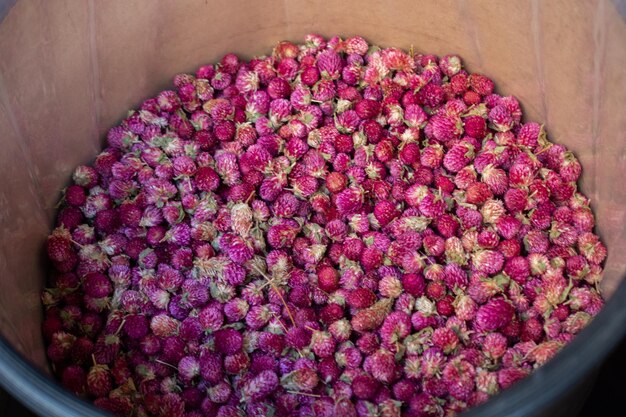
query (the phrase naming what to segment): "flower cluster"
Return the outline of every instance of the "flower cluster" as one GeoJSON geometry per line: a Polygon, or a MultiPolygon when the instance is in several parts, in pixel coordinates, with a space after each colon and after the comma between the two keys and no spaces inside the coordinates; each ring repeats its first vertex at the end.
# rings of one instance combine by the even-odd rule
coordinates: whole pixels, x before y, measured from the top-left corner
{"type": "Polygon", "coordinates": [[[64,386],[114,414],[157,417],[314,416],[445,416],[479,404],[541,367],[597,314],[604,303],[597,290],[607,249],[594,233],[594,218],[587,198],[576,189],[582,165],[563,145],[549,143],[542,125],[523,121],[520,103],[513,97],[494,94],[494,83],[487,76],[465,72],[457,55],[436,56],[374,46],[357,36],[345,39],[308,35],[302,45],[280,41],[270,55],[244,61],[229,53],[220,62],[174,78],[175,87],[147,100],[107,134],[107,146],[90,166],[78,166],[66,191],[56,227],[47,240],[47,252],[55,270],[42,297],[46,310],[43,329],[50,361],[64,386]]]}

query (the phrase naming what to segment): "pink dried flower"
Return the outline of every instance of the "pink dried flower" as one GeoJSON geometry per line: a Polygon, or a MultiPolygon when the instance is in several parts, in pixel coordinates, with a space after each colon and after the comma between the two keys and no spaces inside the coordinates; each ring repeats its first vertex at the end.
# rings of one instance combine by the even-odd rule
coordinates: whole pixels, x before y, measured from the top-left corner
{"type": "Polygon", "coordinates": [[[508,189],[508,179],[506,174],[504,170],[489,165],[482,171],[482,181],[487,184],[494,195],[503,195],[508,189]]]}
{"type": "Polygon", "coordinates": [[[455,173],[460,171],[464,167],[472,160],[474,155],[474,151],[473,147],[469,144],[463,142],[458,144],[453,145],[450,149],[445,155],[443,161],[443,166],[449,171],[455,173]]]}
{"type": "Polygon", "coordinates": [[[576,229],[568,224],[556,221],[552,223],[552,226],[549,233],[550,241],[555,244],[562,247],[569,247],[574,245],[577,241],[578,233],[576,229]]]}
{"type": "Polygon", "coordinates": [[[372,399],[375,395],[380,387],[380,383],[373,378],[367,374],[362,374],[355,377],[352,382],[352,389],[355,396],[360,399],[372,399]]]}
{"type": "Polygon", "coordinates": [[[88,166],[78,166],[75,170],[72,176],[74,183],[80,186],[88,189],[92,188],[98,184],[98,175],[97,171],[93,168],[88,166]]]}
{"type": "Polygon", "coordinates": [[[303,368],[297,369],[283,376],[280,381],[280,385],[287,390],[307,392],[314,390],[319,382],[319,378],[315,370],[305,367],[303,368]]]}
{"type": "MultiPolygon", "coordinates": [[[[500,240],[498,234],[493,231],[494,230],[485,229],[478,234],[477,239],[477,243],[482,247],[486,249],[492,249],[498,246],[500,240]]],[[[498,223],[498,225],[502,223],[503,218],[501,218],[498,223]]]]}
{"type": "Polygon", "coordinates": [[[384,349],[379,349],[371,355],[365,358],[364,369],[372,375],[374,379],[384,383],[390,383],[394,379],[395,369],[395,362],[394,355],[390,352],[384,349]]]}
{"type": "Polygon", "coordinates": [[[326,186],[331,193],[338,193],[345,189],[348,183],[348,178],[344,174],[337,172],[332,172],[327,176],[326,181],[326,186]]]}
{"type": "Polygon", "coordinates": [[[239,374],[245,371],[249,368],[250,359],[246,353],[242,351],[240,351],[234,354],[225,356],[224,359],[224,369],[226,373],[233,374],[239,374]]]}
{"type": "Polygon", "coordinates": [[[382,299],[370,307],[359,311],[353,317],[351,321],[352,326],[356,331],[361,332],[375,329],[382,323],[390,310],[392,301],[391,299],[382,299]]]}
{"type": "Polygon", "coordinates": [[[493,92],[494,84],[492,80],[483,75],[479,74],[472,74],[469,78],[469,82],[470,86],[474,91],[483,96],[488,96],[493,92]]]}
{"type": "Polygon", "coordinates": [[[312,333],[311,344],[311,349],[318,357],[323,358],[328,357],[334,354],[335,348],[335,342],[333,338],[329,333],[320,331],[316,331],[312,333]]]}
{"type": "Polygon", "coordinates": [[[559,173],[563,181],[570,182],[576,182],[581,174],[582,169],[580,163],[574,155],[570,152],[565,152],[564,158],[559,168],[559,173]]]}
{"type": "Polygon", "coordinates": [[[491,275],[495,274],[502,270],[504,262],[504,258],[500,252],[488,250],[485,250],[474,253],[472,257],[472,266],[477,270],[485,273],[491,275]]]}
{"type": "Polygon", "coordinates": [[[435,115],[429,121],[429,125],[431,126],[433,138],[441,142],[447,142],[458,139],[463,132],[462,123],[460,119],[456,119],[451,117],[435,115]]]}
{"type": "Polygon", "coordinates": [[[527,147],[533,149],[539,144],[539,139],[542,133],[542,126],[538,124],[533,122],[529,122],[522,125],[520,130],[517,134],[517,140],[519,144],[527,147]]]}
{"type": "MultiPolygon", "coordinates": [[[[467,165],[459,170],[453,178],[452,189],[457,188],[463,190],[467,190],[473,188],[470,192],[470,195],[477,190],[473,186],[477,181],[478,177],[473,165],[467,165]]],[[[444,178],[446,177],[440,176],[437,178],[444,178]]],[[[440,182],[441,180],[437,181],[440,182]]]]}
{"type": "Polygon", "coordinates": [[[381,109],[380,103],[374,100],[365,99],[356,103],[354,108],[357,114],[361,119],[365,120],[370,119],[374,119],[380,113],[381,109]]]}
{"type": "Polygon", "coordinates": [[[546,252],[548,248],[549,244],[548,237],[542,232],[538,230],[530,230],[523,239],[524,245],[527,251],[532,254],[537,253],[541,254],[546,252]]]}
{"type": "Polygon", "coordinates": [[[423,87],[419,90],[418,95],[419,99],[422,104],[428,108],[435,108],[439,106],[444,98],[444,93],[443,89],[440,85],[432,83],[428,83],[423,87]]]}
{"type": "Polygon", "coordinates": [[[498,383],[503,390],[511,386],[516,382],[522,379],[528,375],[528,370],[521,368],[505,368],[498,371],[498,383]]]}
{"type": "Polygon", "coordinates": [[[86,387],[86,375],[84,370],[78,365],[70,365],[64,369],[61,375],[61,382],[64,387],[69,390],[78,395],[84,394],[86,387]]]}
{"type": "Polygon", "coordinates": [[[515,213],[519,212],[525,209],[528,205],[528,192],[522,189],[510,189],[505,192],[504,200],[506,207],[510,212],[515,213]]]}
{"type": "Polygon", "coordinates": [[[529,186],[534,178],[535,173],[532,166],[528,164],[522,163],[514,163],[509,170],[509,179],[511,186],[516,187],[525,187],[529,186]]]}
{"type": "Polygon", "coordinates": [[[492,197],[492,193],[488,185],[482,182],[474,182],[467,186],[465,197],[465,201],[470,204],[479,205],[483,204],[492,197]]]}
{"type": "Polygon", "coordinates": [[[63,262],[72,258],[74,254],[71,242],[71,236],[68,230],[62,227],[54,230],[47,240],[47,252],[50,259],[55,262],[63,262]]]}
{"type": "Polygon", "coordinates": [[[266,397],[276,390],[279,384],[279,379],[275,372],[270,370],[266,370],[261,372],[243,385],[241,392],[242,399],[246,401],[258,401],[266,397]]]}
{"type": "Polygon", "coordinates": [[[337,271],[333,268],[328,266],[324,266],[319,268],[317,272],[318,280],[318,284],[319,288],[326,292],[332,292],[338,288],[339,280],[339,275],[337,271]]]}
{"type": "Polygon", "coordinates": [[[504,132],[509,131],[512,127],[514,122],[512,116],[510,112],[505,106],[500,104],[492,108],[489,113],[489,119],[490,123],[494,126],[496,130],[500,132],[504,132]]]}
{"type": "Polygon", "coordinates": [[[559,341],[554,340],[540,343],[528,353],[528,357],[530,361],[534,362],[538,365],[542,365],[554,356],[562,347],[563,343],[559,341]]]}
{"type": "Polygon", "coordinates": [[[384,321],[380,329],[381,340],[390,345],[402,340],[409,335],[411,328],[411,321],[410,317],[406,312],[396,311],[390,314],[384,321]]]}
{"type": "Polygon", "coordinates": [[[355,36],[348,38],[344,41],[343,46],[346,53],[350,54],[365,55],[369,48],[369,46],[366,40],[359,36],[355,36]]]}
{"type": "Polygon", "coordinates": [[[336,202],[338,210],[342,213],[347,214],[353,213],[361,208],[363,201],[363,189],[359,187],[351,186],[338,194],[336,202]]]}
{"type": "Polygon", "coordinates": [[[485,201],[483,205],[480,210],[484,222],[490,224],[496,224],[501,217],[506,213],[504,206],[501,200],[491,199],[485,201]]]}
{"type": "Polygon", "coordinates": [[[462,320],[473,320],[476,314],[478,308],[476,304],[470,296],[466,295],[460,294],[455,300],[453,304],[455,309],[455,313],[458,318],[462,320]]]}
{"type": "Polygon", "coordinates": [[[459,340],[456,334],[452,329],[445,327],[435,329],[432,336],[432,341],[434,346],[440,348],[444,353],[449,354],[455,350],[459,344],[459,340]]]}
{"type": "Polygon", "coordinates": [[[607,251],[605,247],[599,240],[599,238],[591,233],[587,232],[582,234],[578,237],[577,244],[578,250],[590,263],[598,265],[602,263],[606,257],[607,251]]]}
{"type": "Polygon", "coordinates": [[[335,79],[339,77],[342,64],[341,57],[335,52],[330,50],[326,50],[318,55],[316,63],[322,77],[331,79],[335,79]]]}
{"type": "Polygon", "coordinates": [[[464,130],[465,134],[469,136],[480,140],[484,138],[486,134],[487,130],[486,129],[487,127],[485,119],[483,117],[476,115],[468,116],[463,119],[464,130]]]}
{"type": "Polygon", "coordinates": [[[356,288],[349,293],[346,301],[351,307],[360,309],[370,307],[376,300],[376,296],[374,292],[368,289],[364,288],[356,288]]]}
{"type": "Polygon", "coordinates": [[[89,371],[86,376],[86,384],[87,392],[95,397],[105,397],[112,389],[112,378],[107,365],[94,365],[89,371]]]}
{"type": "Polygon", "coordinates": [[[512,320],[514,313],[514,308],[506,301],[502,299],[492,299],[478,309],[475,321],[475,324],[478,329],[482,331],[494,331],[507,325],[512,320]]]}
{"type": "Polygon", "coordinates": [[[445,76],[452,77],[460,71],[462,66],[460,57],[456,55],[445,55],[440,59],[439,63],[439,67],[445,76]]]}
{"type": "Polygon", "coordinates": [[[200,366],[198,361],[195,357],[191,356],[185,356],[179,361],[178,366],[178,374],[180,378],[186,381],[189,381],[196,377],[200,372],[200,366]]]}
{"type": "Polygon", "coordinates": [[[495,333],[490,333],[485,337],[482,348],[486,355],[493,359],[497,359],[502,357],[507,350],[508,342],[505,336],[500,333],[494,332],[495,333]]]}
{"type": "Polygon", "coordinates": [[[462,360],[454,359],[446,365],[442,373],[443,380],[447,383],[450,394],[454,397],[461,400],[467,400],[469,396],[475,387],[474,377],[475,373],[475,369],[469,362],[462,360]]]}

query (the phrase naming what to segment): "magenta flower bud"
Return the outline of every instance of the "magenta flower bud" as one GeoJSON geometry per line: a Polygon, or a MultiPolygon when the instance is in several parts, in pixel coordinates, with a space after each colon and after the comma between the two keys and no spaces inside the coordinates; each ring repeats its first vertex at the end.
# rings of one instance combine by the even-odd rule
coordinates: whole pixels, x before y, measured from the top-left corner
{"type": "Polygon", "coordinates": [[[233,354],[237,352],[241,349],[242,345],[242,337],[240,333],[234,329],[230,329],[221,329],[215,332],[214,336],[215,338],[215,349],[219,352],[226,354],[233,354]]]}
{"type": "Polygon", "coordinates": [[[326,50],[318,55],[316,63],[322,77],[331,79],[335,79],[339,77],[342,64],[340,56],[335,52],[330,50],[326,50]]]}
{"type": "Polygon", "coordinates": [[[224,371],[221,356],[215,352],[206,351],[201,354],[199,358],[200,372],[201,377],[210,383],[215,384],[223,378],[224,371]]]}
{"type": "Polygon", "coordinates": [[[478,309],[475,324],[478,329],[482,331],[491,331],[496,330],[505,326],[512,320],[514,313],[514,308],[509,303],[502,299],[492,299],[478,309]]]}
{"type": "Polygon", "coordinates": [[[111,294],[112,290],[112,286],[110,281],[105,275],[98,273],[90,273],[84,277],[82,287],[85,294],[95,298],[105,297],[111,294]]]}
{"type": "Polygon", "coordinates": [[[460,119],[437,115],[432,117],[429,122],[429,126],[431,127],[433,138],[441,142],[446,142],[457,139],[459,138],[463,131],[460,119]]]}
{"type": "Polygon", "coordinates": [[[191,356],[185,356],[179,361],[178,366],[178,374],[181,379],[185,381],[189,381],[193,379],[200,374],[200,366],[198,361],[195,357],[191,356]]]}
{"type": "Polygon", "coordinates": [[[337,117],[336,126],[339,131],[343,133],[348,134],[353,133],[357,129],[359,124],[361,120],[356,111],[352,110],[346,110],[337,117]]]}
{"type": "Polygon", "coordinates": [[[175,92],[170,90],[167,90],[160,93],[157,97],[157,102],[160,110],[168,113],[172,113],[179,109],[181,105],[180,100],[175,92]]]}
{"type": "Polygon", "coordinates": [[[270,227],[267,233],[267,240],[270,246],[277,248],[282,248],[291,246],[300,230],[299,225],[294,221],[290,219],[282,219],[284,220],[270,227]]]}
{"type": "Polygon", "coordinates": [[[94,168],[86,166],[80,166],[75,169],[72,177],[75,184],[83,187],[88,189],[92,188],[97,185],[98,181],[98,173],[94,168]]]}
{"type": "Polygon", "coordinates": [[[210,81],[212,87],[218,90],[224,90],[231,84],[232,80],[232,75],[226,71],[217,70],[213,76],[210,81]]]}
{"type": "Polygon", "coordinates": [[[183,340],[187,342],[191,342],[198,341],[204,333],[201,325],[198,318],[189,316],[183,320],[179,329],[180,336],[183,340]]]}
{"type": "Polygon", "coordinates": [[[249,307],[248,303],[244,300],[235,298],[227,302],[224,306],[224,314],[228,320],[228,321],[232,322],[239,321],[245,318],[248,311],[249,307]]]}
{"type": "Polygon", "coordinates": [[[242,93],[250,93],[256,91],[259,87],[259,78],[257,73],[246,68],[242,67],[237,74],[235,84],[238,90],[242,93]]]}
{"type": "Polygon", "coordinates": [[[389,383],[394,379],[395,367],[395,362],[394,355],[390,352],[383,349],[379,349],[370,356],[366,357],[364,364],[364,369],[372,375],[377,380],[384,383],[389,383]]]}
{"type": "Polygon", "coordinates": [[[242,399],[249,401],[257,401],[266,397],[276,390],[279,384],[279,379],[275,372],[270,370],[266,370],[261,372],[246,383],[242,388],[241,393],[242,399]]]}
{"type": "Polygon", "coordinates": [[[205,330],[216,331],[220,329],[223,323],[223,315],[216,307],[208,306],[199,311],[198,318],[201,325],[205,330]]]}
{"type": "Polygon", "coordinates": [[[273,78],[268,84],[267,90],[268,95],[273,99],[281,99],[289,96],[291,92],[291,88],[288,82],[280,77],[273,78]]]}

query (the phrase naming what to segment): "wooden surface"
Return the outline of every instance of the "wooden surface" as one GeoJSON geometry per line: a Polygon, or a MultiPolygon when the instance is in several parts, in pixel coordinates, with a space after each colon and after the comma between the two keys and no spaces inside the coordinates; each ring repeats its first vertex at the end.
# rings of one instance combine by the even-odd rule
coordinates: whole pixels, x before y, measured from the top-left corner
{"type": "Polygon", "coordinates": [[[490,0],[456,1],[337,1],[307,0],[251,2],[247,0],[218,1],[198,0],[161,1],[135,0],[19,0],[0,25],[0,174],[3,179],[0,188],[0,331],[39,367],[45,364],[39,328],[41,313],[37,295],[45,279],[41,264],[43,241],[51,225],[55,204],[75,165],[89,162],[102,144],[105,131],[124,116],[125,111],[169,85],[172,75],[212,62],[231,50],[245,57],[269,53],[274,42],[284,39],[299,41],[311,30],[326,35],[361,34],[372,42],[438,54],[459,53],[470,70],[493,76],[499,93],[518,96],[529,120],[545,123],[551,139],[573,148],[585,167],[583,188],[592,198],[601,234],[609,249],[605,286],[608,294],[625,273],[626,239],[625,135],[626,123],[622,104],[626,101],[626,25],[610,0],[569,0],[497,2],[490,0]]]}

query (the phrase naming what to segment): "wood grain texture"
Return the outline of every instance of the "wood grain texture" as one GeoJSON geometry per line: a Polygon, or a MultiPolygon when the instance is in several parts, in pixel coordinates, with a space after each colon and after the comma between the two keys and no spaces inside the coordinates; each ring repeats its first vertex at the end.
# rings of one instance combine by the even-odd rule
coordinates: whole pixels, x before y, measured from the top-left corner
{"type": "Polygon", "coordinates": [[[6,100],[2,99],[4,90],[2,77],[0,77],[0,130],[3,143],[0,155],[0,165],[3,169],[0,193],[0,234],[2,241],[0,245],[0,329],[16,348],[39,366],[45,366],[44,349],[41,338],[40,326],[42,311],[39,295],[44,279],[41,268],[43,243],[49,230],[49,223],[41,204],[40,189],[37,178],[38,172],[30,169],[32,162],[11,114],[6,107],[6,100]]]}

